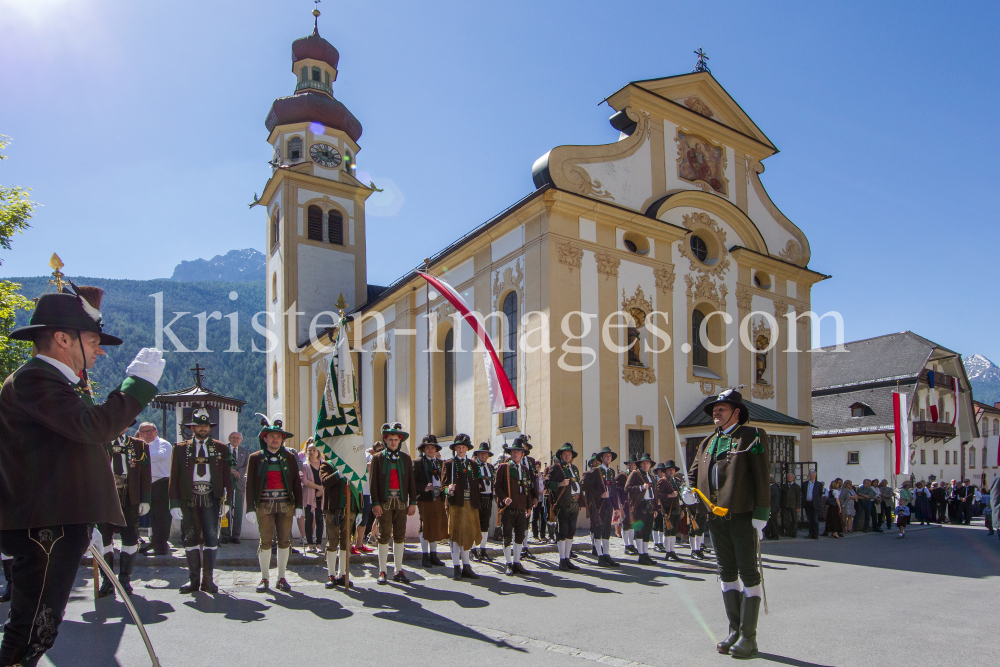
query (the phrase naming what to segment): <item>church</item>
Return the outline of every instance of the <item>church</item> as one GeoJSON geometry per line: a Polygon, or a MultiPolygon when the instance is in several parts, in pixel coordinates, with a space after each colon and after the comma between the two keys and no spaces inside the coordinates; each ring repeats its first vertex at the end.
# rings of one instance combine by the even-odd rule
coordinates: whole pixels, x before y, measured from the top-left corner
{"type": "Polygon", "coordinates": [[[671,411],[688,450],[713,429],[702,407],[722,390],[739,385],[751,406],[751,422],[770,433],[776,472],[812,458],[810,321],[811,286],[828,277],[809,268],[809,239],[772,202],[760,181],[764,161],[778,150],[707,69],[702,58],[693,73],[627,83],[606,97],[619,138],[614,144],[557,146],[531,165],[535,189],[491,220],[469,222],[470,231],[428,258],[426,270],[452,285],[483,318],[522,406],[517,411],[491,415],[483,356],[468,325],[416,273],[422,263],[387,287],[368,284],[365,205],[375,189],[353,175],[363,125],[334,94],[340,53],[316,30],[292,44],[293,95],[274,100],[265,122],[273,152],[272,174],[258,202],[266,209],[268,310],[268,409],[299,435],[313,432],[332,353],[330,337],[340,294],[350,305],[363,434],[367,444],[379,439],[381,423],[399,421],[410,434],[409,453],[424,434],[434,433],[445,446],[459,432],[492,444],[494,453],[519,433],[527,433],[541,462],[567,441],[586,457],[607,445],[623,458],[647,452],[657,461],[680,458],[671,411]]]}

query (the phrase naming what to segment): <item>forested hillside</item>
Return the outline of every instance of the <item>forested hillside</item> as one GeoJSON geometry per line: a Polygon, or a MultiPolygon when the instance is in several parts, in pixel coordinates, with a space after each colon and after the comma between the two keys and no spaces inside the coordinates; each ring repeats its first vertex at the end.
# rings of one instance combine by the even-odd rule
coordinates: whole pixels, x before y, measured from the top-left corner
{"type": "MultiPolygon", "coordinates": [[[[166,366],[159,388],[161,392],[182,389],[194,385],[192,369],[196,362],[207,369],[203,385],[217,392],[247,401],[239,420],[240,428],[249,444],[256,448],[255,435],[259,429],[259,418],[254,418],[254,412],[265,412],[266,402],[265,353],[252,351],[254,342],[261,351],[267,346],[265,338],[254,331],[251,321],[254,315],[265,308],[265,280],[238,282],[205,281],[201,282],[182,282],[168,279],[148,280],[116,280],[73,277],[75,283],[99,286],[107,292],[101,309],[104,319],[104,330],[124,339],[124,346],[105,348],[109,356],[99,360],[91,376],[98,384],[98,391],[102,395],[122,382],[126,367],[140,348],[154,346],[156,331],[156,299],[151,295],[162,293],[163,326],[168,325],[182,345],[191,351],[181,353],[167,335],[163,338],[166,366]],[[211,351],[199,352],[199,322],[195,315],[218,311],[223,318],[207,321],[205,347],[211,351]],[[238,352],[229,352],[231,319],[224,316],[238,312],[238,352]],[[188,312],[171,325],[176,313],[188,312]]],[[[21,294],[32,299],[53,288],[47,284],[48,277],[10,278],[22,285],[21,294]]],[[[161,425],[162,412],[148,408],[140,418],[161,425]]],[[[167,411],[167,439],[174,438],[174,413],[167,411]]],[[[26,324],[30,312],[18,316],[18,325],[26,324]]],[[[267,321],[263,315],[258,320],[262,325],[267,321]]]]}

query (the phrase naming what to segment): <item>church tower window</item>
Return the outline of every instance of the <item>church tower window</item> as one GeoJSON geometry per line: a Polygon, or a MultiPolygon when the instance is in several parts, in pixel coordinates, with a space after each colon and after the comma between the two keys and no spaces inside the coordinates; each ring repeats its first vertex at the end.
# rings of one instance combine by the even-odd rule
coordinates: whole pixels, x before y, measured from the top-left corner
{"type": "Polygon", "coordinates": [[[329,243],[344,246],[343,229],[343,216],[339,211],[331,210],[328,215],[328,239],[329,243]]]}
{"type": "Polygon", "coordinates": [[[323,238],[322,230],[323,214],[321,207],[314,205],[310,205],[307,211],[307,239],[322,242],[323,238]]]}
{"type": "Polygon", "coordinates": [[[296,136],[289,140],[287,146],[287,154],[290,162],[296,162],[302,160],[303,141],[301,137],[296,136]]]}
{"type": "Polygon", "coordinates": [[[708,247],[704,239],[696,235],[692,235],[690,238],[690,247],[696,258],[702,263],[706,263],[708,258],[708,247]]]}
{"type": "MultiPolygon", "coordinates": [[[[512,290],[505,298],[503,304],[503,312],[507,327],[507,334],[502,351],[502,360],[503,368],[516,394],[517,391],[518,353],[518,294],[512,290]]],[[[517,426],[517,411],[502,412],[501,421],[501,428],[513,427],[517,426]]]]}
{"type": "Polygon", "coordinates": [[[311,78],[313,81],[320,82],[322,81],[322,77],[320,68],[313,66],[311,72],[311,78]]]}
{"type": "Polygon", "coordinates": [[[696,308],[692,314],[692,342],[693,364],[696,366],[708,367],[708,351],[701,338],[701,325],[705,318],[704,313],[696,308]]]}
{"type": "Polygon", "coordinates": [[[280,239],[280,224],[278,211],[275,211],[272,217],[271,226],[271,237],[270,241],[272,250],[278,246],[280,239]]]}

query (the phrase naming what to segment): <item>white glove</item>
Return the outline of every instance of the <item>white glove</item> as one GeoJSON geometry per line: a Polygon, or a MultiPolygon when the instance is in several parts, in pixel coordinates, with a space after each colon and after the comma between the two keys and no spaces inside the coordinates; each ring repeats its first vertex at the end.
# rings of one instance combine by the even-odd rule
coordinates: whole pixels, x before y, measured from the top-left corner
{"type": "Polygon", "coordinates": [[[765,527],[767,524],[767,520],[757,519],[752,519],[752,523],[758,534],[759,540],[763,540],[764,534],[763,532],[765,527]]]}
{"type": "Polygon", "coordinates": [[[247,512],[246,516],[246,520],[252,525],[257,526],[258,522],[257,521],[257,516],[255,511],[247,512]]]}
{"type": "Polygon", "coordinates": [[[139,516],[144,516],[149,512],[150,508],[150,503],[140,503],[139,505],[138,512],[139,516]]]}
{"type": "Polygon", "coordinates": [[[171,516],[178,521],[182,521],[182,510],[179,508],[172,508],[170,511],[171,516]]]}
{"type": "Polygon", "coordinates": [[[154,348],[142,348],[127,368],[126,375],[138,377],[155,385],[159,382],[165,365],[165,360],[163,359],[162,352],[154,348]]]}
{"type": "Polygon", "coordinates": [[[694,494],[689,488],[683,491],[682,499],[685,505],[693,505],[697,503],[697,500],[694,494]]]}
{"type": "Polygon", "coordinates": [[[300,508],[295,510],[295,519],[303,518],[304,516],[304,510],[300,508]]]}

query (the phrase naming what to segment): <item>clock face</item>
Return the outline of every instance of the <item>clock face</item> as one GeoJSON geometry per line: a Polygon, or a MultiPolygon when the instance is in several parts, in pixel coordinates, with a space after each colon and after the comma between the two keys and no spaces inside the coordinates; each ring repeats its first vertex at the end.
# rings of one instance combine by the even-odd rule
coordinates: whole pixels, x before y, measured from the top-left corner
{"type": "Polygon", "coordinates": [[[334,168],[341,164],[342,158],[341,154],[331,145],[323,143],[314,143],[310,148],[310,155],[313,161],[322,166],[329,168],[334,168]]]}

